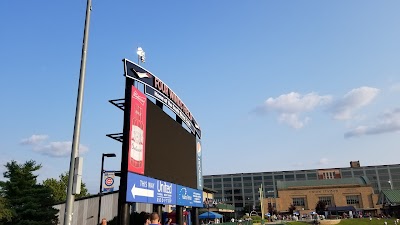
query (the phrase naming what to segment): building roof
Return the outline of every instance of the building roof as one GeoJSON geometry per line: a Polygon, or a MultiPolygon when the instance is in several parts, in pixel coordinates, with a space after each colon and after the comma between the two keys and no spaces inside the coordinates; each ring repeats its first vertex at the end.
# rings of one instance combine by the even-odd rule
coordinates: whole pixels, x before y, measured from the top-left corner
{"type": "Polygon", "coordinates": [[[247,175],[256,174],[262,175],[264,173],[270,173],[279,174],[283,173],[304,172],[316,172],[319,170],[332,170],[336,169],[343,170],[343,169],[348,170],[368,169],[372,169],[376,168],[380,169],[381,168],[396,167],[400,166],[400,164],[389,164],[385,165],[381,164],[382,165],[374,165],[362,166],[354,168],[348,167],[325,168],[306,168],[299,170],[293,170],[273,171],[275,170],[267,171],[263,171],[245,172],[241,172],[226,174],[221,173],[219,174],[215,174],[203,175],[204,178],[219,177],[225,177],[229,176],[242,175],[240,174],[247,176],[247,175]]]}
{"type": "Polygon", "coordinates": [[[293,181],[277,181],[277,190],[288,189],[306,187],[312,187],[331,186],[350,185],[365,186],[369,186],[370,182],[368,178],[364,176],[356,178],[327,179],[315,180],[293,181]]]}
{"type": "Polygon", "coordinates": [[[400,190],[398,189],[394,190],[383,190],[380,192],[377,204],[392,205],[400,205],[400,190]]]}

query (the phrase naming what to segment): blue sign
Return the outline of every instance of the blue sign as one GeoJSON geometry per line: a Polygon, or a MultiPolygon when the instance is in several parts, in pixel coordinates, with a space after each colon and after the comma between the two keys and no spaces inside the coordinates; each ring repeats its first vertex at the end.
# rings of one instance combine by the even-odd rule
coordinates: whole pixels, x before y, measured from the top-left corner
{"type": "Polygon", "coordinates": [[[136,202],[147,203],[148,199],[148,197],[154,197],[154,191],[150,189],[149,188],[148,181],[148,177],[143,176],[133,173],[128,172],[127,186],[126,201],[129,202],[136,202]]]}
{"type": "Polygon", "coordinates": [[[127,190],[126,201],[129,202],[137,202],[157,204],[167,204],[176,205],[176,184],[155,179],[128,172],[127,190]]]}
{"type": "Polygon", "coordinates": [[[177,185],[172,183],[155,179],[151,178],[148,178],[148,182],[149,186],[153,187],[152,191],[154,192],[154,196],[152,197],[148,197],[148,203],[157,204],[175,205],[177,200],[176,195],[177,185]]]}
{"type": "Polygon", "coordinates": [[[197,207],[203,207],[203,192],[199,190],[186,187],[179,185],[176,186],[177,190],[177,196],[176,205],[188,206],[197,207]]]}

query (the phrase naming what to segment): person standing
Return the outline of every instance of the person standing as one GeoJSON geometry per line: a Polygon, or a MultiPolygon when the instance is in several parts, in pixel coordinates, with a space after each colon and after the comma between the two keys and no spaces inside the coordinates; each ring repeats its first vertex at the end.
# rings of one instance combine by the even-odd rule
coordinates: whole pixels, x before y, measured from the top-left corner
{"type": "Polygon", "coordinates": [[[150,225],[159,225],[160,223],[160,218],[158,214],[159,213],[154,212],[150,214],[150,225]]]}
{"type": "Polygon", "coordinates": [[[170,218],[166,218],[166,220],[165,225],[171,225],[172,221],[172,219],[170,218]]]}

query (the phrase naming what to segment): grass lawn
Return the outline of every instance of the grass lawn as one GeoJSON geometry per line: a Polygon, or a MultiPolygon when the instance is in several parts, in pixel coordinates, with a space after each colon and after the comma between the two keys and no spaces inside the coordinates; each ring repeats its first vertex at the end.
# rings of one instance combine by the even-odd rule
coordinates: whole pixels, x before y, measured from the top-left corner
{"type": "Polygon", "coordinates": [[[388,219],[382,219],[378,220],[377,218],[373,218],[372,221],[369,221],[369,218],[364,218],[360,219],[344,219],[337,225],[384,225],[385,220],[387,223],[387,225],[392,225],[396,224],[394,222],[395,219],[392,218],[388,219]]]}
{"type": "MultiPolygon", "coordinates": [[[[360,219],[342,219],[340,223],[336,225],[384,225],[385,220],[387,223],[387,225],[395,225],[394,220],[396,220],[392,218],[388,219],[382,219],[378,220],[377,218],[373,218],[372,221],[369,221],[369,218],[364,218],[360,219]]],[[[304,225],[308,223],[298,222],[287,222],[287,224],[292,225],[304,225]]]]}

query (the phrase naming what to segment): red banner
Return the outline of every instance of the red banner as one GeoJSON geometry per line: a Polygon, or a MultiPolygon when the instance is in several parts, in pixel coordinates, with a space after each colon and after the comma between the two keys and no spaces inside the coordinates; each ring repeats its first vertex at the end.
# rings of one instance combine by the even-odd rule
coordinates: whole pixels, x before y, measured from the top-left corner
{"type": "Polygon", "coordinates": [[[131,99],[130,123],[129,142],[129,154],[128,171],[140,174],[144,174],[145,154],[146,127],[146,115],[147,99],[145,95],[139,91],[136,87],[132,86],[131,99]]]}

